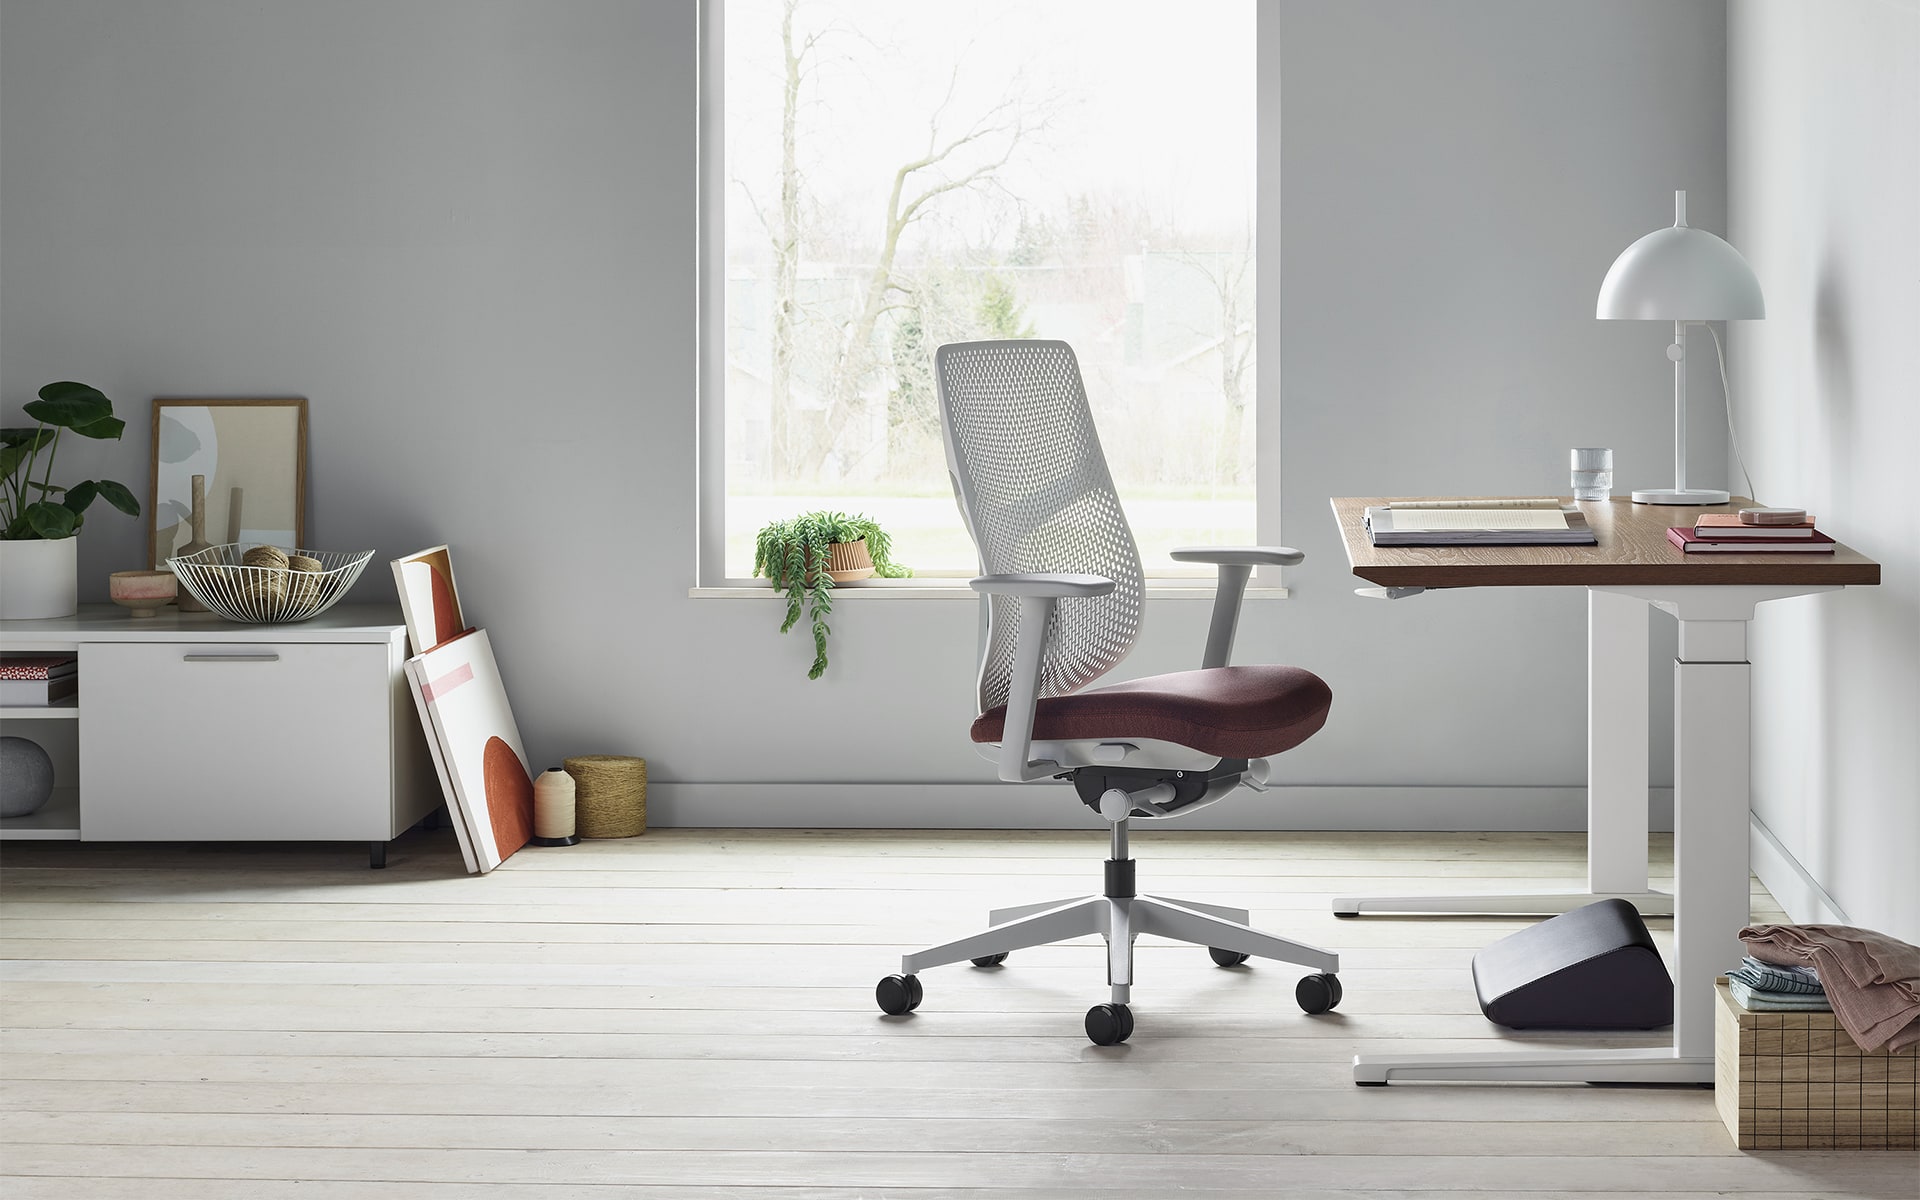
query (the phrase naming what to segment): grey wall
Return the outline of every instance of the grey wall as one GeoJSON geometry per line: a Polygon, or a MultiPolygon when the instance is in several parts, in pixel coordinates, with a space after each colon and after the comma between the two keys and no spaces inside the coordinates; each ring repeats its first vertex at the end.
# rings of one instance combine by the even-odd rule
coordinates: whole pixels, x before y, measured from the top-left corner
{"type": "MultiPolygon", "coordinates": [[[[0,394],[10,415],[46,380],[75,377],[105,389],[130,415],[127,441],[67,464],[145,487],[148,397],[303,393],[312,400],[312,541],[389,555],[450,541],[471,615],[491,628],[529,749],[538,760],[592,750],[647,753],[671,820],[754,818],[805,825],[831,804],[848,820],[954,823],[940,787],[744,789],[749,782],[978,784],[987,771],[965,743],[976,614],[964,600],[843,603],[829,677],[805,681],[806,647],[778,634],[772,602],[693,600],[695,5],[592,0],[228,1],[4,0],[0,16],[0,394]]],[[[1223,819],[1543,826],[1577,821],[1584,770],[1583,599],[1576,592],[1477,592],[1386,604],[1356,600],[1325,505],[1329,494],[1563,490],[1567,446],[1615,446],[1622,488],[1668,480],[1668,381],[1659,328],[1591,319],[1598,282],[1620,248],[1669,219],[1671,188],[1688,186],[1696,224],[1721,229],[1724,208],[1723,11],[1719,1],[1392,3],[1281,3],[1266,24],[1262,125],[1282,135],[1262,161],[1263,228],[1283,230],[1262,265],[1264,386],[1280,388],[1286,539],[1309,552],[1291,600],[1256,605],[1243,625],[1240,657],[1298,662],[1328,677],[1340,697],[1329,729],[1287,759],[1302,807],[1226,805],[1223,819]],[[1444,797],[1393,785],[1499,788],[1486,815],[1449,818],[1444,797]]],[[[1192,666],[1204,632],[1204,604],[1156,601],[1132,674],[1192,666]]],[[[85,590],[143,555],[141,524],[102,516],[82,542],[85,590]]],[[[1718,480],[1721,449],[1707,408],[1694,472],[1718,480]]],[[[1026,792],[1013,819],[1074,820],[1026,792]]],[[[1655,700],[1656,761],[1667,746],[1664,702],[1655,700]]],[[[377,569],[361,587],[367,600],[392,594],[377,569]]]]}
{"type": "Polygon", "coordinates": [[[1734,326],[1732,347],[1737,423],[1757,488],[1768,502],[1806,506],[1826,529],[1883,563],[1882,586],[1769,606],[1754,623],[1755,811],[1805,871],[1839,904],[1836,914],[1811,897],[1805,916],[1839,917],[1920,942],[1920,558],[1920,509],[1913,498],[1920,467],[1920,5],[1910,0],[1833,0],[1818,6],[1740,1],[1729,10],[1729,147],[1733,241],[1750,259],[1766,292],[1768,319],[1734,326]]]}

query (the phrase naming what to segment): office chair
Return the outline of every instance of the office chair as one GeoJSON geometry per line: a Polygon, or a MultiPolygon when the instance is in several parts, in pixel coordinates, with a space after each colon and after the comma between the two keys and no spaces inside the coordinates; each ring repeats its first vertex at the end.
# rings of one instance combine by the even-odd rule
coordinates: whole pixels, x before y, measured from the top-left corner
{"type": "Polygon", "coordinates": [[[987,597],[988,619],[978,683],[980,713],[970,733],[1007,782],[1070,779],[1078,798],[1111,826],[1103,894],[993,910],[985,932],[904,955],[900,974],[887,976],[875,988],[878,1007],[895,1016],[914,1010],[924,997],[919,971],[965,959],[980,967],[998,966],[1013,951],[1099,933],[1106,941],[1111,998],[1086,1013],[1086,1035],[1098,1046],[1125,1042],[1132,1032],[1133,941],[1144,932],[1208,948],[1216,965],[1235,968],[1253,955],[1312,967],[1296,988],[1296,1000],[1308,1014],[1330,1011],[1341,1001],[1337,954],[1250,928],[1246,910],[1138,894],[1127,840],[1131,821],[1170,818],[1214,802],[1243,785],[1264,791],[1270,772],[1268,757],[1298,746],[1323,726],[1332,701],[1328,685],[1307,670],[1284,666],[1228,666],[1241,600],[1254,565],[1300,563],[1303,554],[1287,548],[1185,548],[1171,557],[1219,567],[1215,602],[1201,669],[1088,688],[1129,653],[1141,628],[1144,594],[1143,567],[1098,441],[1075,354],[1063,341],[1017,340],[947,344],[934,353],[936,386],[950,478],[983,567],[970,586],[987,597]]]}

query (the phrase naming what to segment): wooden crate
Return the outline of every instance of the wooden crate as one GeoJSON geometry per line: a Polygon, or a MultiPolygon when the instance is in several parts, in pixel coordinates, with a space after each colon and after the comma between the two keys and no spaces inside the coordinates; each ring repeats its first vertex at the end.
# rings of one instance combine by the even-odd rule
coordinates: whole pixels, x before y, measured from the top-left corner
{"type": "Polygon", "coordinates": [[[1861,1051],[1831,1012],[1790,1013],[1748,1012],[1734,1000],[1724,976],[1717,981],[1715,1100],[1721,1117],[1741,1149],[1818,1148],[1907,1149],[1920,1147],[1920,1046],[1897,1053],[1861,1051]]]}

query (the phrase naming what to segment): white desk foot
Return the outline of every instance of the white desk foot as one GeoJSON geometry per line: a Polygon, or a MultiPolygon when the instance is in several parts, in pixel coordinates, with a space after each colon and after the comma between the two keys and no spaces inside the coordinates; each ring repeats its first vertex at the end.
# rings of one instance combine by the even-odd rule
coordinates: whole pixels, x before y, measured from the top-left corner
{"type": "Polygon", "coordinates": [[[1453,895],[1334,897],[1331,911],[1338,917],[1355,917],[1365,913],[1383,913],[1432,915],[1455,914],[1546,916],[1561,914],[1603,899],[1616,898],[1628,901],[1645,917],[1671,917],[1674,913],[1674,896],[1661,892],[1577,892],[1531,892],[1453,895]]]}
{"type": "Polygon", "coordinates": [[[1379,1086],[1398,1081],[1556,1082],[1667,1084],[1714,1082],[1714,1060],[1710,1057],[1682,1058],[1670,1047],[1547,1052],[1490,1051],[1485,1053],[1392,1056],[1388,1055],[1361,1055],[1354,1058],[1353,1072],[1356,1085],[1379,1086]]]}

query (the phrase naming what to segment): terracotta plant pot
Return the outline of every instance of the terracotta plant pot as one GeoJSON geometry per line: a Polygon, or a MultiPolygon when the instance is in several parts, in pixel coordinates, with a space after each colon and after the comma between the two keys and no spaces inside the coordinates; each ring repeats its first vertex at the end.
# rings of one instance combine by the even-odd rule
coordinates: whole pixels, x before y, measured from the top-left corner
{"type": "MultiPolygon", "coordinates": [[[[848,543],[830,543],[827,576],[837,584],[873,577],[875,571],[866,542],[864,538],[848,543]]],[[[810,550],[807,554],[808,582],[813,582],[814,565],[810,550]]],[[[786,582],[783,576],[773,584],[777,589],[785,589],[786,582]]]]}

